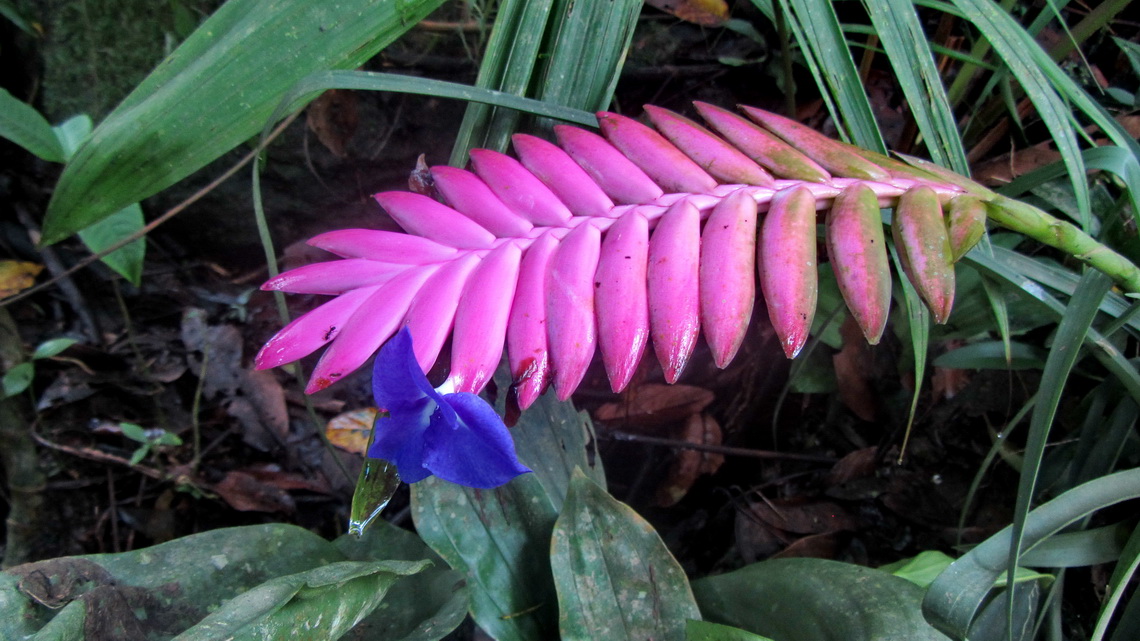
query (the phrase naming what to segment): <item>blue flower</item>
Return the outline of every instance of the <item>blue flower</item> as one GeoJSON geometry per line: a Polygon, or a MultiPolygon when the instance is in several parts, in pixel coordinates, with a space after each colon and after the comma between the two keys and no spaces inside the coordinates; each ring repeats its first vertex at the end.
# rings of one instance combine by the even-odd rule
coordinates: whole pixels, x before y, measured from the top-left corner
{"type": "Polygon", "coordinates": [[[477,488],[494,488],[521,474],[531,471],[518,461],[512,438],[503,421],[486,401],[474,394],[466,393],[443,394],[431,387],[415,358],[410,332],[405,327],[386,343],[376,357],[373,372],[373,391],[377,406],[388,411],[388,416],[379,418],[375,427],[375,439],[368,451],[368,457],[383,459],[395,464],[402,480],[413,483],[432,475],[457,484],[477,488]]]}

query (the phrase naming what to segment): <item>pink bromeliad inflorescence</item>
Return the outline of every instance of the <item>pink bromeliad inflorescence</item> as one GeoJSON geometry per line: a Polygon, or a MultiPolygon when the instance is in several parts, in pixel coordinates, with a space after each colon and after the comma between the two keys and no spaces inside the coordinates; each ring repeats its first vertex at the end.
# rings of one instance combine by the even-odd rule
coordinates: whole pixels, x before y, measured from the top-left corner
{"type": "Polygon", "coordinates": [[[869,341],[877,342],[884,331],[891,294],[891,278],[880,207],[896,207],[892,230],[907,275],[940,323],[949,315],[954,289],[953,263],[984,231],[985,217],[960,217],[970,229],[948,229],[940,207],[972,196],[943,177],[831,140],[791,120],[746,106],[745,117],[699,102],[696,107],[711,129],[663,108],[646,107],[651,127],[617,113],[599,113],[602,135],[570,126],[555,126],[556,144],[524,133],[513,137],[515,157],[484,149],[471,151],[471,170],[442,166],[430,171],[441,201],[411,192],[384,192],[374,198],[407,233],[360,229],[328,232],[308,241],[342,258],[294,269],[266,282],[262,289],[335,296],[276,333],[256,357],[258,369],[292,362],[328,344],[305,391],[322,390],[362,365],[403,326],[409,329],[419,367],[427,372],[451,336],[450,384],[458,392],[479,392],[491,378],[505,346],[520,408],[529,406],[551,384],[561,400],[573,394],[598,348],[614,392],[625,388],[650,344],[670,383],[679,379],[702,331],[718,367],[731,362],[747,330],[759,281],[774,328],[788,357],[795,356],[807,340],[815,310],[817,283],[817,221],[826,223],[826,246],[846,303],[869,341]]]}

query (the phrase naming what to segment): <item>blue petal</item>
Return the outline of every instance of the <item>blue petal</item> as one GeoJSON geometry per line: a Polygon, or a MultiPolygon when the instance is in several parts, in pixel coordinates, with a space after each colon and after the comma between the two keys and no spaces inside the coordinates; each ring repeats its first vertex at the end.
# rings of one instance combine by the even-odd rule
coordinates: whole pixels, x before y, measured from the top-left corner
{"type": "Polygon", "coordinates": [[[416,406],[425,396],[437,404],[442,404],[442,396],[433,389],[415,359],[410,331],[405,326],[381,348],[374,362],[372,387],[375,400],[378,406],[391,412],[397,411],[404,405],[416,406]]]}
{"type": "Polygon", "coordinates": [[[441,407],[453,410],[458,422],[445,421],[443,412],[434,413],[424,436],[424,466],[442,479],[465,486],[485,489],[500,486],[520,474],[531,471],[518,461],[512,437],[502,420],[486,401],[471,393],[445,394],[441,407]]]}
{"type": "Polygon", "coordinates": [[[418,481],[432,474],[424,465],[424,438],[431,416],[435,411],[434,403],[424,396],[421,400],[419,408],[406,407],[386,417],[378,418],[375,427],[375,438],[367,453],[368,457],[386,460],[396,465],[401,479],[410,483],[418,481]]]}
{"type": "MultiPolygon", "coordinates": [[[[437,414],[444,403],[442,396],[431,387],[415,359],[410,332],[405,327],[386,343],[376,357],[373,370],[373,393],[377,405],[389,412],[389,416],[376,420],[374,441],[367,453],[368,457],[388,460],[396,465],[401,478],[409,483],[421,480],[432,474],[424,465],[424,436],[433,414],[437,414]]],[[[454,424],[454,411],[448,406],[444,415],[451,417],[454,424]]]]}

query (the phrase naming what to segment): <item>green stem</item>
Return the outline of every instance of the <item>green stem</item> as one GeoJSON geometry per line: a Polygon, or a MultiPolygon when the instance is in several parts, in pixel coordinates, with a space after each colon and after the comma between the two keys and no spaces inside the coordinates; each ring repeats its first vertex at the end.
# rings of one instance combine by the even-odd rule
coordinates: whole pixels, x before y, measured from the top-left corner
{"type": "Polygon", "coordinates": [[[1140,292],[1140,269],[1130,260],[1099,242],[1074,225],[1056,218],[1033,206],[1002,196],[998,196],[989,202],[988,215],[990,220],[1001,226],[1024,235],[1069,254],[1112,278],[1122,288],[1130,292],[1140,292]]]}

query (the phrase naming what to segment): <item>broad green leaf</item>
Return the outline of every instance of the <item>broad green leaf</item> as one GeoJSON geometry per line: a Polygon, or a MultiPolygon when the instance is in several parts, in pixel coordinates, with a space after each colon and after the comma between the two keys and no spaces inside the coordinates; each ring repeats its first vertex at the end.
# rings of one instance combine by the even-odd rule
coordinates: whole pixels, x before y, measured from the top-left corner
{"type": "MultiPolygon", "coordinates": [[[[927,587],[953,562],[953,558],[940,551],[924,551],[914,557],[879,567],[878,569],[907,580],[923,588],[927,587]]],[[[1043,579],[1052,580],[1052,575],[1036,572],[1019,566],[1015,579],[1019,583],[1043,579]]],[[[1006,585],[1006,577],[999,577],[994,585],[999,587],[1006,585]]]]}
{"type": "Polygon", "coordinates": [[[430,562],[386,561],[359,562],[345,561],[325,565],[300,573],[273,579],[228,601],[193,627],[176,637],[171,641],[259,641],[297,637],[301,632],[304,639],[314,641],[335,641],[372,612],[384,599],[389,588],[400,578],[413,575],[425,568],[430,562]]]}
{"type": "MultiPolygon", "coordinates": [[[[92,252],[98,254],[123,240],[135,234],[145,226],[144,216],[141,208],[136,202],[78,231],[79,237],[92,252]]],[[[102,262],[136,286],[141,283],[146,247],[146,238],[139,238],[103,257],[102,262]]]]}
{"type": "Polygon", "coordinates": [[[0,89],[0,136],[13,142],[46,161],[61,163],[65,161],[64,153],[48,121],[34,108],[11,95],[6,89],[0,89]]]}
{"type": "Polygon", "coordinates": [[[481,490],[463,487],[431,477],[412,485],[412,512],[418,534],[453,568],[464,574],[471,589],[471,613],[477,624],[498,641],[543,641],[557,636],[557,603],[552,582],[549,557],[550,534],[557,516],[541,484],[534,474],[525,474],[494,490],[481,490]]]}
{"type": "MultiPolygon", "coordinates": [[[[516,451],[521,461],[533,470],[554,510],[561,511],[575,469],[581,470],[593,481],[604,487],[606,482],[600,456],[597,452],[593,425],[587,413],[576,410],[572,403],[558,401],[554,394],[543,394],[530,408],[525,411],[511,431],[516,443],[516,451]]],[[[507,389],[510,383],[506,370],[501,370],[495,379],[501,389],[507,389]]],[[[506,395],[495,408],[501,413],[505,411],[506,395]]]]}
{"type": "MultiPolygon", "coordinates": [[[[93,253],[100,253],[142,229],[145,224],[144,215],[138,203],[133,203],[105,218],[79,231],[80,238],[93,253]]],[[[136,286],[140,283],[145,256],[146,244],[145,238],[140,238],[102,258],[102,262],[136,286]]],[[[76,116],[53,128],[54,133],[63,149],[64,157],[70,160],[92,131],[93,123],[86,114],[76,116]]]]}
{"type": "Polygon", "coordinates": [[[34,378],[35,370],[33,363],[29,362],[23,362],[14,366],[3,375],[2,381],[2,385],[4,397],[9,397],[17,395],[27,390],[34,378]]]}
{"type": "Polygon", "coordinates": [[[79,341],[69,338],[58,338],[45,341],[37,346],[33,352],[32,359],[41,359],[53,357],[61,353],[79,341]]]}
{"type": "Polygon", "coordinates": [[[697,620],[689,620],[686,624],[686,641],[773,641],[767,637],[763,637],[741,629],[720,624],[697,620]]]}
{"type": "MultiPolygon", "coordinates": [[[[419,536],[453,568],[464,574],[471,589],[471,613],[478,625],[499,641],[544,640],[557,636],[557,601],[550,568],[550,537],[574,467],[589,470],[598,482],[604,479],[599,462],[592,465],[584,431],[589,427],[570,403],[557,402],[549,391],[524,415],[512,431],[520,461],[533,470],[494,490],[476,490],[430,478],[412,485],[412,512],[419,536]]],[[[501,390],[507,389],[505,368],[497,374],[501,390]]]]}
{"type": "Polygon", "coordinates": [[[379,519],[360,538],[347,533],[333,542],[347,558],[354,561],[387,560],[415,561],[427,559],[432,562],[431,567],[403,579],[389,590],[386,597],[376,610],[345,636],[345,640],[376,641],[436,641],[453,631],[466,618],[469,602],[469,589],[460,573],[449,568],[417,535],[379,519]]]}
{"type": "Polygon", "coordinates": [[[651,639],[665,641],[685,639],[686,620],[700,617],[685,573],[648,522],[611,496],[578,470],[571,481],[570,490],[554,528],[551,546],[551,562],[560,611],[559,630],[564,641],[604,639],[617,641],[651,639]]]}
{"type": "MultiPolygon", "coordinates": [[[[923,611],[932,624],[956,639],[968,635],[971,624],[997,578],[1008,570],[1014,536],[1014,526],[1009,526],[974,548],[957,560],[932,583],[923,601],[923,611]]],[[[1140,470],[1130,470],[1101,477],[1063,493],[1033,510],[1025,519],[1021,539],[1023,549],[1028,550],[1072,523],[1100,509],[1121,502],[1140,497],[1140,470]]]]}
{"type": "Polygon", "coordinates": [[[439,5],[443,0],[413,0],[379,3],[368,0],[346,0],[334,3],[305,0],[230,0],[214,13],[101,123],[68,164],[55,190],[44,224],[44,243],[57,241],[179,181],[259,132],[287,89],[315,70],[356,68],[439,5]]]}
{"type": "Polygon", "coordinates": [[[836,639],[848,641],[947,641],[945,637],[924,621],[920,608],[924,591],[909,581],[875,569],[829,560],[802,558],[767,560],[726,574],[693,581],[693,590],[705,619],[737,627],[781,641],[830,641],[836,639]]]}
{"type": "Polygon", "coordinates": [[[192,626],[227,601],[269,580],[345,560],[332,544],[307,530],[291,525],[271,524],[220,529],[181,538],[164,544],[120,554],[102,554],[54,559],[12,568],[0,575],[0,639],[20,639],[39,632],[37,639],[83,639],[85,604],[103,608],[101,618],[112,622],[129,611],[150,638],[168,639],[192,626]],[[15,587],[27,575],[36,579],[23,581],[23,590],[15,587]]]}

